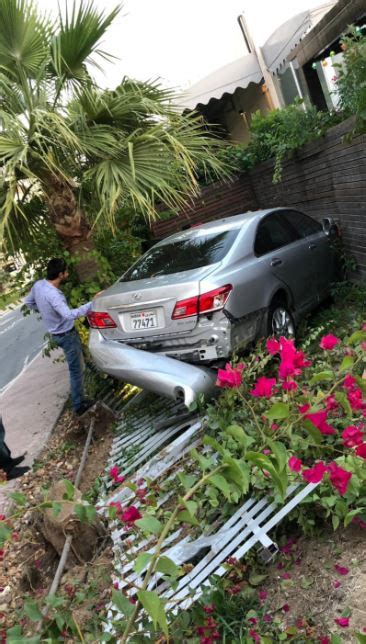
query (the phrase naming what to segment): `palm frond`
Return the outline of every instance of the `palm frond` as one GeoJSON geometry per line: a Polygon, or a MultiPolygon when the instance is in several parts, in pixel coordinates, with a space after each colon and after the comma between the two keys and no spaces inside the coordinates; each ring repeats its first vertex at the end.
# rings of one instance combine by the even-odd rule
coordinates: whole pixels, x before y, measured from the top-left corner
{"type": "Polygon", "coordinates": [[[119,5],[109,13],[97,10],[91,1],[77,3],[75,0],[70,15],[66,7],[65,17],[59,12],[59,32],[52,38],[51,51],[52,65],[55,74],[62,80],[86,80],[86,64],[96,64],[95,54],[105,57],[106,53],[98,49],[101,39],[105,34],[107,29],[120,11],[119,5]]]}
{"type": "Polygon", "coordinates": [[[32,0],[1,0],[0,5],[0,68],[12,78],[18,81],[21,74],[31,78],[35,77],[49,55],[49,46],[51,34],[49,21],[39,15],[32,0]]]}

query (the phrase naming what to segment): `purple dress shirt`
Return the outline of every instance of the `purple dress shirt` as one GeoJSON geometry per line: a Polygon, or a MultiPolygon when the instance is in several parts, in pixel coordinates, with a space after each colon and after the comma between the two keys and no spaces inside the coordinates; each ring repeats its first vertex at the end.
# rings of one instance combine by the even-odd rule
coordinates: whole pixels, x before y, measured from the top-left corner
{"type": "Polygon", "coordinates": [[[91,308],[92,302],[87,303],[77,308],[70,309],[67,303],[65,296],[61,290],[60,290],[45,279],[36,281],[27,297],[24,299],[24,303],[27,307],[40,313],[43,321],[49,333],[56,335],[70,331],[74,325],[74,320],[78,318],[86,315],[91,308]]]}

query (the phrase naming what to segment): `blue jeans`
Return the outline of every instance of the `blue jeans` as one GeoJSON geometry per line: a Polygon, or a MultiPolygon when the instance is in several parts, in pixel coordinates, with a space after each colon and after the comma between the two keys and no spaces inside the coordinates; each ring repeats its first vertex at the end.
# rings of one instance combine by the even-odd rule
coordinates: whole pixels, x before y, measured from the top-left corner
{"type": "Polygon", "coordinates": [[[63,349],[69,370],[70,380],[72,406],[76,412],[79,409],[84,399],[83,372],[83,360],[81,343],[77,331],[74,329],[64,335],[52,335],[52,339],[63,349]]]}

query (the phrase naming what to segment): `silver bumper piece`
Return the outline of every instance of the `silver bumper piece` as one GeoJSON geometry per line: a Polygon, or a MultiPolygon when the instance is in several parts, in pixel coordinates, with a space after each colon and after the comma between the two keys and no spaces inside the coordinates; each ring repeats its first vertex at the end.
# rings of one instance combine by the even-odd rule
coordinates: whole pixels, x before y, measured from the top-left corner
{"type": "Polygon", "coordinates": [[[206,367],[200,367],[171,358],[161,354],[147,352],[116,341],[105,340],[97,330],[90,330],[89,349],[95,365],[102,371],[114,377],[152,392],[177,400],[181,400],[188,407],[195,399],[198,394],[211,395],[215,390],[216,372],[206,367]]]}

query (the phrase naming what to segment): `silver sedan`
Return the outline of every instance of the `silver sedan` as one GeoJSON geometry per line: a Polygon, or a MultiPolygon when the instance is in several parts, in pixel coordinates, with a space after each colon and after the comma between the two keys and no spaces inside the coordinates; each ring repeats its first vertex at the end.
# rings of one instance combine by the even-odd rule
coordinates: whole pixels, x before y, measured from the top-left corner
{"type": "Polygon", "coordinates": [[[146,388],[187,400],[198,390],[206,390],[213,382],[213,371],[207,368],[221,362],[259,337],[267,335],[292,335],[300,317],[313,308],[329,294],[331,282],[335,279],[336,262],[332,241],[334,226],[329,218],[322,224],[299,211],[287,208],[277,208],[238,215],[182,231],[156,244],[144,255],[110,288],[97,298],[88,317],[91,328],[90,351],[98,367],[110,374],[146,388]]]}

